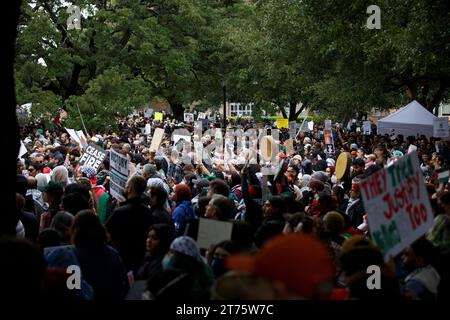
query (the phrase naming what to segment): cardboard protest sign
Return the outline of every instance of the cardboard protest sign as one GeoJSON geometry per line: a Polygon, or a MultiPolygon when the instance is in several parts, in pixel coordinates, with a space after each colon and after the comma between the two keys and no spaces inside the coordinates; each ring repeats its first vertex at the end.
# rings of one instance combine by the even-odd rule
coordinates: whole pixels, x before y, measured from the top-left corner
{"type": "Polygon", "coordinates": [[[260,144],[260,152],[263,159],[263,160],[268,161],[270,161],[274,155],[273,146],[273,138],[270,136],[265,136],[261,139],[260,144]]]}
{"type": "Polygon", "coordinates": [[[449,131],[448,118],[446,117],[441,117],[439,118],[435,118],[433,121],[433,137],[446,138],[450,137],[449,136],[449,131]]]}
{"type": "Polygon", "coordinates": [[[233,224],[230,222],[220,221],[211,219],[207,219],[201,218],[199,222],[199,229],[198,233],[197,242],[200,248],[205,249],[209,249],[211,245],[217,244],[223,241],[230,240],[232,232],[233,224]]]}
{"type": "Polygon", "coordinates": [[[123,193],[126,184],[128,179],[129,173],[129,162],[127,158],[121,154],[111,149],[110,152],[110,191],[111,195],[116,199],[121,202],[125,200],[123,193]]]}
{"type": "Polygon", "coordinates": [[[79,161],[79,165],[82,166],[84,165],[92,167],[96,170],[98,171],[99,167],[102,163],[106,157],[107,154],[106,154],[105,150],[94,144],[89,144],[81,157],[79,161]]]}
{"type": "Polygon", "coordinates": [[[289,128],[289,120],[287,119],[278,119],[277,118],[276,123],[278,129],[285,128],[289,128]]]}
{"type": "Polygon", "coordinates": [[[371,122],[369,121],[364,121],[363,124],[363,131],[365,135],[370,135],[371,133],[371,122]]]}
{"type": "Polygon", "coordinates": [[[325,130],[331,130],[332,128],[332,124],[331,120],[325,120],[325,130]]]}
{"type": "Polygon", "coordinates": [[[154,132],[150,148],[149,150],[150,152],[155,151],[155,152],[158,151],[159,148],[163,138],[164,133],[164,129],[160,128],[156,128],[154,132]]]}
{"type": "Polygon", "coordinates": [[[372,239],[384,254],[386,260],[391,256],[395,256],[428,231],[433,226],[433,214],[423,179],[423,175],[419,166],[417,155],[414,151],[383,170],[379,170],[360,182],[359,187],[364,202],[364,206],[368,214],[368,221],[372,239]]]}
{"type": "Polygon", "coordinates": [[[65,128],[65,129],[73,140],[75,140],[79,145],[80,143],[80,139],[78,135],[75,131],[75,130],[67,128],[65,128]]]}
{"type": "Polygon", "coordinates": [[[184,113],[184,122],[194,122],[194,114],[190,113],[184,113]]]}
{"type": "Polygon", "coordinates": [[[286,148],[286,154],[287,156],[291,156],[291,155],[295,154],[295,152],[293,143],[293,139],[290,139],[286,140],[284,144],[286,148]]]}
{"type": "Polygon", "coordinates": [[[155,112],[157,113],[154,113],[154,120],[159,121],[163,121],[163,113],[159,112],[155,112]]]}

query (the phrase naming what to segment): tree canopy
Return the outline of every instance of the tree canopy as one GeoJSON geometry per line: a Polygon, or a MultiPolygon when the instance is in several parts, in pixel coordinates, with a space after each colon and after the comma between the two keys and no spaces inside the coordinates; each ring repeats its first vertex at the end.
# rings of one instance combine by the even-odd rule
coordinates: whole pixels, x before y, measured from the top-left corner
{"type": "Polygon", "coordinates": [[[363,0],[324,2],[309,0],[154,0],[150,1],[122,0],[81,0],[72,2],[82,9],[81,29],[68,30],[67,21],[71,14],[67,12],[67,3],[59,0],[29,0],[23,2],[18,31],[16,62],[16,91],[19,104],[32,102],[34,115],[55,115],[61,107],[69,112],[68,126],[79,126],[78,106],[84,116],[86,124],[91,129],[107,127],[112,116],[129,114],[133,108],[147,104],[153,98],[168,100],[175,116],[182,117],[183,106],[195,102],[202,106],[219,106],[222,101],[222,86],[227,85],[230,100],[238,102],[252,102],[256,104],[255,110],[273,110],[274,106],[293,121],[304,108],[335,115],[399,105],[415,99],[431,110],[450,97],[450,4],[444,0],[407,0],[394,4],[386,0],[377,1],[381,11],[381,29],[368,29],[366,25],[368,2],[363,0]],[[289,115],[284,111],[289,106],[289,115]]]}

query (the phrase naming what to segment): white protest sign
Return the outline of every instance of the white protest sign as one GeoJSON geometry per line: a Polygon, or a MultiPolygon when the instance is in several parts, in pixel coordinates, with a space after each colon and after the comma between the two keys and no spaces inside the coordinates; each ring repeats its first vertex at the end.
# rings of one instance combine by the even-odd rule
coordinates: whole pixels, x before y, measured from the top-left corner
{"type": "Polygon", "coordinates": [[[110,191],[112,196],[121,202],[125,200],[123,193],[129,174],[129,162],[127,158],[121,154],[111,149],[110,152],[110,191]]]}
{"type": "Polygon", "coordinates": [[[186,142],[190,142],[191,140],[191,136],[181,135],[175,135],[175,133],[172,137],[173,140],[175,145],[177,144],[180,139],[182,139],[186,141],[186,142]]]}
{"type": "Polygon", "coordinates": [[[87,166],[93,167],[97,172],[99,168],[99,167],[102,163],[106,157],[106,151],[93,144],[89,144],[91,145],[88,145],[85,151],[81,157],[79,161],[80,166],[86,165],[87,166]]]}
{"type": "Polygon", "coordinates": [[[325,120],[325,130],[331,130],[332,128],[332,121],[330,120],[325,120]]]}
{"type": "Polygon", "coordinates": [[[446,138],[448,138],[449,134],[449,130],[448,119],[447,117],[442,117],[438,118],[433,119],[433,137],[446,138]]]}
{"type": "Polygon", "coordinates": [[[144,112],[144,117],[147,118],[151,118],[153,116],[154,112],[155,111],[151,108],[147,108],[144,112]]]}
{"type": "Polygon", "coordinates": [[[315,130],[314,129],[314,121],[309,121],[308,124],[308,129],[311,131],[315,130]]]}
{"type": "Polygon", "coordinates": [[[80,144],[80,140],[77,134],[74,129],[65,128],[65,130],[69,133],[70,137],[74,140],[79,144],[80,144]]]}
{"type": "Polygon", "coordinates": [[[163,138],[164,133],[164,129],[160,128],[156,128],[154,132],[150,148],[149,150],[150,152],[155,151],[155,152],[158,151],[159,148],[163,138]]]}
{"type": "Polygon", "coordinates": [[[202,112],[199,112],[198,115],[197,120],[201,120],[206,119],[206,113],[202,112]]]}
{"type": "Polygon", "coordinates": [[[190,113],[184,113],[184,122],[194,122],[194,114],[190,113]]]}
{"type": "Polygon", "coordinates": [[[200,218],[199,225],[199,229],[198,233],[197,242],[200,248],[205,249],[209,249],[211,245],[217,244],[223,241],[230,240],[231,238],[233,224],[231,222],[219,221],[217,220],[200,218]]]}
{"type": "Polygon", "coordinates": [[[144,134],[146,135],[150,135],[151,133],[151,126],[150,124],[146,124],[145,127],[145,128],[144,134]]]}
{"type": "Polygon", "coordinates": [[[371,122],[369,121],[364,121],[363,124],[363,131],[365,135],[370,135],[371,133],[371,122]]]}
{"type": "Polygon", "coordinates": [[[28,152],[22,140],[21,143],[19,151],[18,158],[21,158],[28,152]]]}
{"type": "Polygon", "coordinates": [[[414,152],[402,158],[386,169],[378,171],[361,181],[359,185],[365,208],[368,214],[368,220],[371,237],[375,243],[382,251],[386,260],[391,256],[395,256],[428,231],[433,226],[433,215],[418,160],[417,154],[414,152]]]}

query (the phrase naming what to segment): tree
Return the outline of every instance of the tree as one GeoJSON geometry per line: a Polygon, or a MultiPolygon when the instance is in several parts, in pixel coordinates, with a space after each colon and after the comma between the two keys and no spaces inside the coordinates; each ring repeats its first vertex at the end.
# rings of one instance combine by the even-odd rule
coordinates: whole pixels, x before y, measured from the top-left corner
{"type": "Polygon", "coordinates": [[[217,58],[214,54],[220,41],[216,40],[220,18],[235,1],[188,0],[166,0],[144,1],[127,0],[107,1],[74,1],[82,10],[81,30],[67,30],[66,22],[69,17],[63,1],[29,1],[23,4],[19,32],[16,71],[18,84],[17,91],[19,103],[33,102],[33,114],[40,115],[49,112],[53,114],[62,107],[69,112],[69,124],[80,127],[77,104],[84,115],[88,128],[105,128],[105,120],[110,120],[111,114],[126,115],[131,108],[145,104],[152,98],[164,98],[170,103],[174,116],[182,118],[184,104],[206,100],[219,101],[221,82],[224,76],[217,72],[217,58]]]}
{"type": "Polygon", "coordinates": [[[368,5],[366,1],[344,1],[329,3],[319,3],[315,1],[302,1],[308,22],[306,32],[313,35],[311,44],[316,54],[316,64],[329,66],[323,71],[323,79],[315,83],[316,94],[323,105],[345,105],[354,108],[389,107],[393,105],[403,104],[414,99],[417,100],[431,111],[443,101],[448,100],[450,85],[449,77],[450,37],[448,31],[450,26],[449,3],[441,0],[405,1],[393,4],[386,0],[377,3],[381,10],[381,29],[368,29],[366,23],[369,16],[366,12],[368,5]]]}

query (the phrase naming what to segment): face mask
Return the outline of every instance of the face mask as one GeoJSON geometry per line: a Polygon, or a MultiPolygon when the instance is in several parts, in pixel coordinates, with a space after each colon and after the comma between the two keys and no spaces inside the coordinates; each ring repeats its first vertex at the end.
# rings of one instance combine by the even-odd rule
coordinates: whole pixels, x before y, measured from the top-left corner
{"type": "Polygon", "coordinates": [[[215,277],[217,278],[227,272],[227,268],[226,270],[224,259],[215,257],[212,259],[211,266],[212,270],[215,277]]]}
{"type": "Polygon", "coordinates": [[[174,256],[170,255],[165,255],[162,261],[162,265],[163,269],[168,269],[172,267],[174,262],[174,256]]]}

